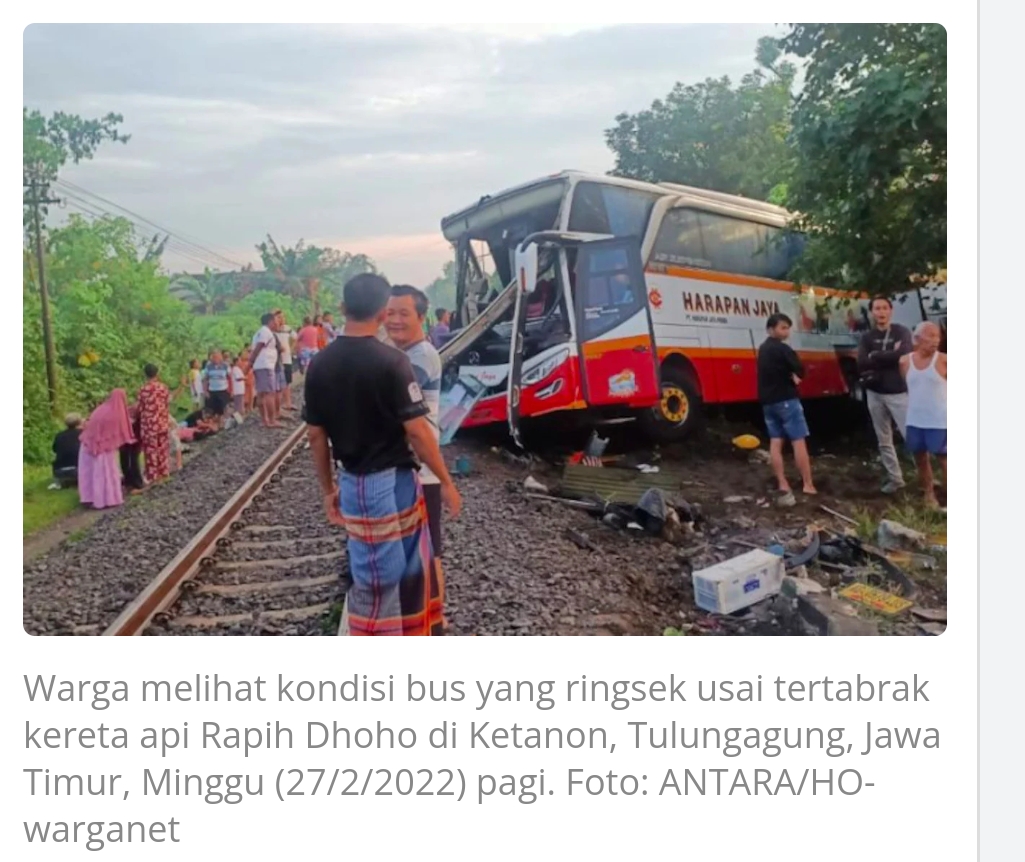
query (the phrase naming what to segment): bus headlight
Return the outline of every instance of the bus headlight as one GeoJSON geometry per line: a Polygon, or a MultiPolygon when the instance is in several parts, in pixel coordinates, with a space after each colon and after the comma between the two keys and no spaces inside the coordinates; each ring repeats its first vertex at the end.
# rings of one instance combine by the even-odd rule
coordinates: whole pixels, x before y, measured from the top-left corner
{"type": "Polygon", "coordinates": [[[522,376],[522,386],[529,386],[540,382],[549,376],[564,362],[569,358],[569,350],[565,349],[560,351],[533,368],[522,376]]]}

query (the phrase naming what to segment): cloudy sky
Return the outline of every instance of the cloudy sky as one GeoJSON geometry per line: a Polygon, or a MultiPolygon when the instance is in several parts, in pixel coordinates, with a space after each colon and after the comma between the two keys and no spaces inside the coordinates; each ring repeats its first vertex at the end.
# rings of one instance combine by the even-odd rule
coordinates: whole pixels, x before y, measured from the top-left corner
{"type": "MultiPolygon", "coordinates": [[[[425,285],[451,253],[438,228],[442,217],[488,194],[566,168],[603,172],[613,165],[602,134],[618,112],[643,110],[680,80],[690,84],[709,76],[740,76],[752,68],[756,40],[776,28],[765,25],[629,25],[599,28],[466,26],[33,25],[24,32],[24,105],[97,117],[111,111],[123,114],[129,144],[104,144],[93,161],[66,169],[65,179],[238,262],[259,262],[254,247],[268,232],[281,244],[305,241],[372,255],[390,278],[425,285]]],[[[200,269],[196,262],[169,253],[164,262],[170,268],[200,269]]]]}

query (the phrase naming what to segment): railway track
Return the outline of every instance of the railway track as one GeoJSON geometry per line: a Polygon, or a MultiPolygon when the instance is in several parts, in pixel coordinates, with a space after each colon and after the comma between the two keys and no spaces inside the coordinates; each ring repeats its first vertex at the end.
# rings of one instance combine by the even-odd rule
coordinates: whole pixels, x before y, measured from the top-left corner
{"type": "Polygon", "coordinates": [[[156,635],[190,636],[303,635],[336,634],[337,610],[343,597],[342,569],[345,556],[345,533],[327,523],[320,508],[312,460],[305,451],[305,425],[300,425],[186,546],[122,612],[103,634],[107,636],[156,635]]]}

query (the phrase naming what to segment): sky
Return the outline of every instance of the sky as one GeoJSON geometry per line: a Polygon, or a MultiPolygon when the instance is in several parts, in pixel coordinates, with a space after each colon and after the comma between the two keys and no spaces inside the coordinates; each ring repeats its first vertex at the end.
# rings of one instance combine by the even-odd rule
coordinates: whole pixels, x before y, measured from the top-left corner
{"type": "MultiPolygon", "coordinates": [[[[104,143],[92,161],[67,167],[61,177],[235,262],[260,264],[255,247],[269,232],[281,246],[305,242],[370,255],[393,282],[430,283],[453,253],[439,231],[441,219],[486,195],[566,168],[604,173],[614,165],[603,135],[618,113],[643,110],[677,83],[727,75],[735,80],[753,68],[757,38],[778,31],[773,24],[755,25],[625,25],[579,28],[568,25],[326,26],[272,25],[31,25],[24,35],[24,105],[48,113],[59,110],[89,118],[122,113],[129,144],[104,143]]],[[[196,261],[168,251],[163,262],[170,271],[202,269],[196,261]]]]}

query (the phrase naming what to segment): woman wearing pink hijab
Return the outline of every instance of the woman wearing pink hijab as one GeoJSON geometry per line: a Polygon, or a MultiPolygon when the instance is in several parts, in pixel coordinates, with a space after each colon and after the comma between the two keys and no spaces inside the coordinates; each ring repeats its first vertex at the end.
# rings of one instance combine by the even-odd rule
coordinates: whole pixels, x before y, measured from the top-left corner
{"type": "Polygon", "coordinates": [[[121,505],[123,501],[122,484],[119,469],[119,450],[122,445],[135,442],[126,394],[123,389],[115,389],[108,398],[93,411],[86,422],[80,438],[79,471],[79,493],[81,502],[100,509],[121,505]]]}

